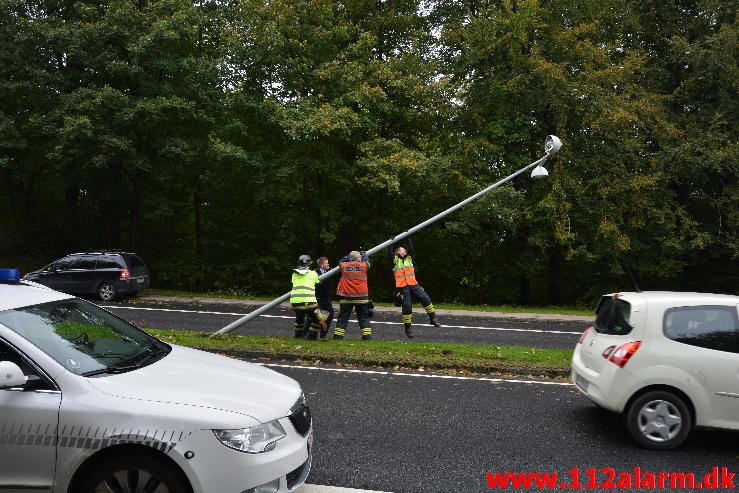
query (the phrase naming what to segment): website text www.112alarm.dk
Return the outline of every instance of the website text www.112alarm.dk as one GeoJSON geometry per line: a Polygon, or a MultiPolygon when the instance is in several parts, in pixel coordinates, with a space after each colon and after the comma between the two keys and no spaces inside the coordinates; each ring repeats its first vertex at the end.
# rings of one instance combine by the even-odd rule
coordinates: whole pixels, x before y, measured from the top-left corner
{"type": "Polygon", "coordinates": [[[627,472],[619,472],[612,468],[589,468],[581,472],[580,468],[573,468],[564,475],[554,472],[486,472],[485,476],[488,486],[492,489],[523,488],[540,489],[673,489],[701,489],[732,490],[736,488],[734,480],[735,474],[726,467],[715,467],[703,475],[687,472],[648,472],[636,467],[627,472]]]}

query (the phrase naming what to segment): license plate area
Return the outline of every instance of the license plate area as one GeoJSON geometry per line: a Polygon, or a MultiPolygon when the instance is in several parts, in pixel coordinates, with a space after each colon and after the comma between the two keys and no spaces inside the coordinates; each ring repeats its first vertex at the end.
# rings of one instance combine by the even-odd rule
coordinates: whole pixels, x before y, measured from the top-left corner
{"type": "Polygon", "coordinates": [[[583,377],[578,373],[575,373],[575,383],[579,388],[585,392],[587,392],[587,391],[589,387],[589,382],[583,377]]]}

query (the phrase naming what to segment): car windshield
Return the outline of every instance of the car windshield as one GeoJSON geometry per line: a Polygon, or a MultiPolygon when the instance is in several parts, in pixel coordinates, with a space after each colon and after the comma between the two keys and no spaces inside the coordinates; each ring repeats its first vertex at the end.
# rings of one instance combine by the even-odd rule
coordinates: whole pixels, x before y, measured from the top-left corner
{"type": "Polygon", "coordinates": [[[170,350],[169,346],[104,310],[88,302],[77,299],[68,299],[4,311],[0,313],[0,323],[6,326],[31,342],[73,373],[86,376],[127,371],[150,364],[167,354],[170,350]]]}
{"type": "Polygon", "coordinates": [[[627,302],[616,297],[604,296],[600,301],[596,310],[596,320],[594,326],[596,331],[603,334],[620,335],[629,334],[633,328],[629,322],[631,310],[631,305],[627,302]]]}

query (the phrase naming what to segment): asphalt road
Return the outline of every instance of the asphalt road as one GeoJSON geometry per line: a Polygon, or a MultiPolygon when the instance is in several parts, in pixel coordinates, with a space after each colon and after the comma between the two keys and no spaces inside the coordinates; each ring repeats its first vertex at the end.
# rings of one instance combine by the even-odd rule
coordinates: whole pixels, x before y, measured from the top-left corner
{"type": "MultiPolygon", "coordinates": [[[[315,441],[313,469],[307,483],[400,493],[458,493],[491,491],[485,473],[520,472],[558,473],[557,489],[573,490],[573,469],[578,468],[582,489],[589,489],[589,468],[596,486],[608,480],[611,468],[615,474],[615,481],[639,467],[643,473],[693,473],[700,481],[717,466],[735,474],[739,469],[739,433],[697,430],[678,451],[654,452],[639,448],[630,440],[618,416],[594,406],[569,384],[516,382],[473,379],[435,378],[429,374],[406,374],[279,365],[272,368],[299,381],[307,395],[314,417],[315,441]]],[[[506,491],[529,491],[533,489],[510,488],[506,491]]],[[[669,491],[664,488],[640,491],[669,491]]],[[[736,491],[726,487],[718,491],[736,491]]],[[[693,488],[676,491],[697,491],[693,488]]]]}
{"type": "MultiPolygon", "coordinates": [[[[438,310],[438,319],[443,327],[438,329],[428,325],[428,319],[423,309],[415,309],[414,314],[415,341],[441,342],[572,349],[589,321],[588,317],[564,317],[556,318],[552,316],[495,314],[480,312],[438,310]]],[[[141,327],[212,332],[218,330],[255,309],[256,305],[247,302],[207,301],[185,301],[159,297],[104,304],[107,309],[141,327]]],[[[245,324],[233,333],[240,334],[289,337],[293,335],[293,312],[288,305],[281,305],[245,324]]],[[[376,307],[373,322],[373,338],[381,340],[406,340],[399,308],[376,307]]],[[[347,331],[347,339],[360,339],[359,328],[353,316],[347,331]]]]}
{"type": "MultiPolygon", "coordinates": [[[[325,491],[321,485],[398,493],[459,493],[491,491],[486,473],[557,473],[555,489],[600,489],[613,473],[614,480],[635,478],[635,467],[643,473],[693,473],[700,482],[715,467],[735,474],[739,469],[739,433],[697,430],[679,450],[658,453],[638,448],[630,439],[619,416],[594,406],[568,383],[541,382],[384,371],[357,368],[307,367],[295,364],[267,363],[270,367],[299,381],[308,397],[314,416],[315,441],[313,470],[308,480],[314,491],[325,491]],[[583,488],[572,488],[575,471],[583,488]]],[[[548,320],[531,316],[502,316],[440,311],[439,316],[445,327],[439,331],[428,326],[417,326],[418,340],[466,343],[572,348],[588,319],[548,320]]],[[[129,302],[107,305],[109,309],[142,327],[214,331],[256,308],[242,303],[181,302],[139,299],[129,302]]],[[[247,324],[238,333],[292,336],[292,311],[283,305],[247,324]]],[[[374,336],[379,339],[404,339],[397,309],[377,309],[374,336]]],[[[698,491],[694,488],[653,488],[639,491],[698,491]]],[[[355,322],[349,326],[350,337],[359,338],[355,322]]],[[[509,488],[505,491],[528,491],[545,488],[509,488]]],[[[417,319],[426,321],[421,311],[417,319]]]]}

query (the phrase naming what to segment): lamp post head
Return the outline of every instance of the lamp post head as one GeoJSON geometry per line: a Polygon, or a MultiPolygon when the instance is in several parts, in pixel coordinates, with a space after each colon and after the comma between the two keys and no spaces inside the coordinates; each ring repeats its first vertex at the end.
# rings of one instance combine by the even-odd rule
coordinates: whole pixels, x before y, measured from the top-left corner
{"type": "Polygon", "coordinates": [[[542,179],[548,177],[548,171],[541,165],[535,167],[532,171],[531,176],[532,179],[542,179]]]}
{"type": "Polygon", "coordinates": [[[557,153],[560,148],[562,144],[561,140],[557,137],[553,135],[549,135],[545,140],[545,150],[546,154],[551,155],[557,153]]]}
{"type": "MultiPolygon", "coordinates": [[[[546,158],[558,152],[562,144],[559,138],[553,135],[548,135],[545,140],[545,151],[547,155],[542,161],[542,164],[546,159],[546,158]]],[[[542,179],[548,177],[548,171],[540,164],[534,168],[531,174],[531,179],[542,179]]]]}

